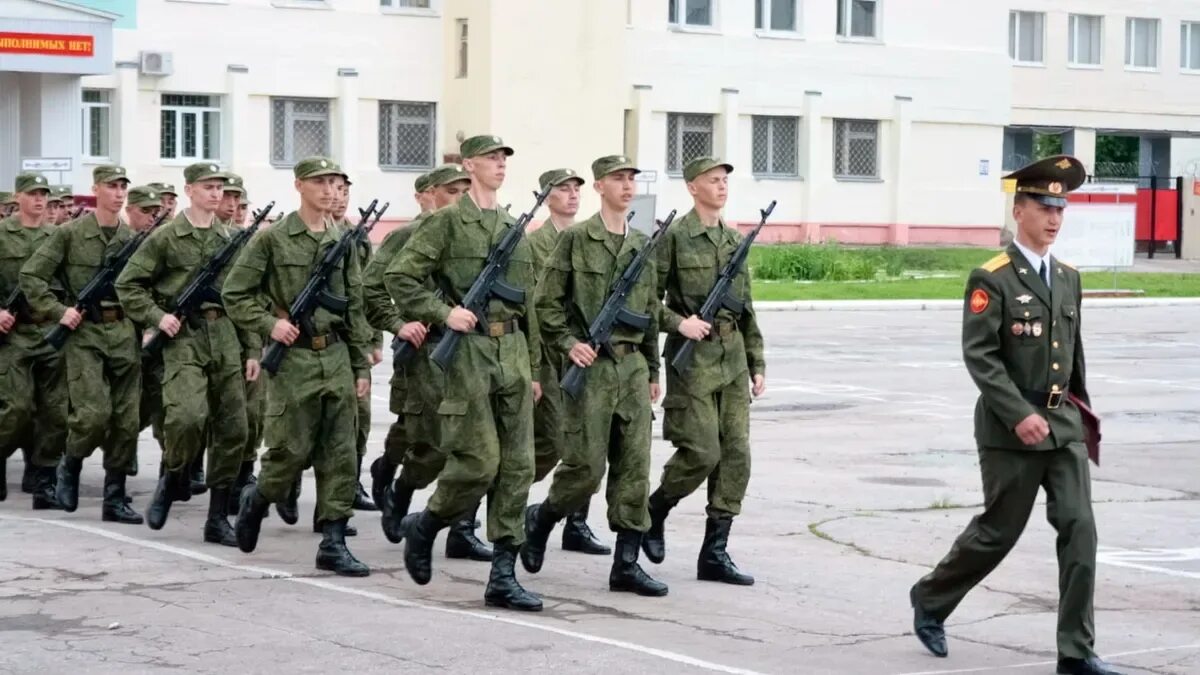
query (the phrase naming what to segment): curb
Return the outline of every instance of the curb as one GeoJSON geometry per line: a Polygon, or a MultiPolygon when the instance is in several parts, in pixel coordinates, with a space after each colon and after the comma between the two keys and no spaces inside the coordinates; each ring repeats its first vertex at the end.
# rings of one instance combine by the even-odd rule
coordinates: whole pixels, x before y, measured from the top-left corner
{"type": "MultiPolygon", "coordinates": [[[[963,300],[838,300],[816,301],[766,301],[754,303],[755,312],[854,311],[935,311],[962,310],[963,300]]],[[[1200,305],[1200,297],[1156,298],[1134,297],[1084,297],[1085,306],[1100,308],[1126,308],[1200,305]]]]}

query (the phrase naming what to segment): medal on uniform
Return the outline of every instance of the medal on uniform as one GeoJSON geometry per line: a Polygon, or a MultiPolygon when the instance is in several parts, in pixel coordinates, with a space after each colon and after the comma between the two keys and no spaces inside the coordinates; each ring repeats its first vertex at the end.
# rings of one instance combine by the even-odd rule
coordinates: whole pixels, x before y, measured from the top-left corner
{"type": "Polygon", "coordinates": [[[1040,322],[1035,322],[1032,326],[1032,335],[1035,337],[1041,337],[1043,330],[1043,324],[1040,322]]]}
{"type": "Polygon", "coordinates": [[[1014,336],[1021,336],[1023,333],[1023,325],[1020,321],[1013,323],[1011,329],[1014,336]]]}
{"type": "Polygon", "coordinates": [[[1033,329],[1029,322],[1025,322],[1023,326],[1023,334],[1028,335],[1032,334],[1033,329]]]}
{"type": "Polygon", "coordinates": [[[1028,273],[1028,269],[1021,267],[1023,268],[1018,268],[1018,273],[1022,275],[1024,275],[1028,273]]]}
{"type": "Polygon", "coordinates": [[[1022,304],[1028,304],[1032,300],[1032,296],[1028,294],[1024,294],[1016,297],[1017,301],[1022,304]]]}

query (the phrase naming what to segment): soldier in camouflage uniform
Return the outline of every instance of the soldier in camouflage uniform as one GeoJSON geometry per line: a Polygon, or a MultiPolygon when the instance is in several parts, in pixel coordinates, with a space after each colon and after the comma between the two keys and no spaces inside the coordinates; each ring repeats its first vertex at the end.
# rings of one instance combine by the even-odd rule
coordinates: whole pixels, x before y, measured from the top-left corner
{"type": "MultiPolygon", "coordinates": [[[[210,501],[203,533],[204,541],[234,547],[237,542],[227,516],[229,493],[240,465],[246,436],[244,381],[258,379],[261,342],[256,332],[241,337],[219,301],[205,300],[197,311],[180,319],[169,312],[194,275],[231,239],[228,227],[213,214],[221,201],[226,177],[214,163],[194,163],[184,170],[189,208],[151,234],[129,261],[116,282],[118,294],[131,317],[142,325],[153,326],[167,336],[163,351],[164,376],[162,388],[165,470],[158,482],[147,515],[148,526],[156,530],[164,527],[172,502],[192,493],[189,480],[196,458],[208,450],[210,501]]],[[[220,292],[221,281],[218,277],[213,289],[220,292]]]]}
{"type": "Polygon", "coordinates": [[[1089,407],[1081,329],[1081,280],[1078,271],[1048,253],[1060,230],[1068,193],[1083,184],[1087,173],[1076,157],[1053,156],[1024,167],[1005,177],[1015,182],[1016,196],[1012,214],[1017,224],[1016,238],[1007,250],[970,273],[964,296],[962,347],[966,368],[981,392],[975,407],[974,425],[985,499],[984,512],[974,517],[941,562],[910,589],[915,631],[921,642],[936,656],[947,656],[944,622],[968,593],[998,565],[1018,541],[1042,488],[1047,495],[1047,518],[1057,533],[1060,596],[1057,631],[1057,673],[1076,675],[1116,675],[1116,671],[1096,656],[1093,606],[1097,543],[1085,433],[1076,399],[1089,407]]]}
{"type": "MultiPolygon", "coordinates": [[[[161,451],[163,447],[163,429],[162,388],[163,366],[161,351],[150,354],[143,350],[141,354],[141,381],[139,403],[139,432],[149,427],[161,451]]],[[[141,232],[151,227],[162,207],[161,195],[157,190],[146,185],[130,188],[125,210],[126,220],[133,232],[141,232]]],[[[144,342],[149,339],[155,329],[153,326],[143,326],[135,322],[135,328],[144,342]]],[[[165,465],[164,461],[160,466],[160,475],[165,465]]]]}
{"type": "Polygon", "coordinates": [[[0,218],[6,218],[17,211],[17,200],[15,194],[5,191],[0,193],[0,218]]]}
{"type": "MultiPolygon", "coordinates": [[[[403,370],[397,372],[393,379],[393,398],[405,418],[396,438],[385,457],[372,467],[373,476],[378,475],[384,486],[381,525],[389,542],[398,543],[404,538],[399,523],[407,514],[414,492],[433,483],[445,465],[446,457],[439,445],[440,422],[437,410],[444,392],[444,373],[429,361],[429,354],[442,333],[440,329],[433,329],[434,337],[426,343],[427,327],[420,322],[404,321],[403,314],[391,300],[384,282],[384,273],[391,261],[422,224],[426,216],[420,216],[415,221],[388,235],[377,256],[377,262],[368,267],[368,282],[364,287],[364,294],[368,299],[369,315],[378,327],[387,326],[387,330],[397,331],[420,349],[403,370]],[[387,481],[401,462],[404,467],[399,478],[389,487],[387,481]],[[399,393],[394,389],[397,380],[401,383],[399,393]]],[[[447,558],[492,561],[492,551],[475,534],[480,503],[476,502],[470,510],[450,525],[445,544],[447,558]]],[[[435,211],[457,203],[470,187],[470,177],[458,164],[448,164],[431,171],[426,182],[433,197],[431,207],[435,211]]]]}
{"type": "Polygon", "coordinates": [[[76,510],[82,461],[100,446],[104,453],[105,482],[102,516],[103,520],[140,525],[143,521],[126,500],[125,478],[136,471],[136,446],[139,420],[140,372],[139,341],[135,328],[113,293],[82,313],[74,308],[77,295],[101,267],[106,257],[120,249],[134,234],[120,218],[129,183],[124,167],[103,164],[92,171],[97,205],[94,212],[57,228],[21,269],[20,283],[34,312],[72,330],[62,350],[66,368],[69,408],[65,453],[57,468],[56,499],[68,513],[76,510]],[[53,284],[62,282],[65,297],[60,300],[52,290],[53,284]]]}
{"type": "Polygon", "coordinates": [[[73,189],[67,185],[52,186],[51,193],[60,200],[61,206],[55,219],[52,224],[59,225],[64,224],[73,218],[71,217],[77,209],[74,204],[73,189]]]}
{"type": "Polygon", "coordinates": [[[663,437],[673,443],[676,451],[664,467],[660,485],[650,497],[651,526],[641,544],[648,558],[657,564],[665,558],[664,522],[670,510],[682,499],[707,482],[708,502],[705,533],[697,564],[697,578],[739,585],[753,585],[754,578],[739,571],[726,551],[732,521],[740,512],[750,473],[749,420],[750,393],[757,397],[765,391],[765,367],[762,336],[752,304],[749,274],[743,268],[730,292],[745,303],[741,316],[723,307],[710,325],[695,316],[742,236],[723,222],[720,213],[727,199],[727,180],[733,166],[711,157],[700,157],[684,166],[684,176],[695,207],[672,225],[657,249],[658,294],[666,297],[660,327],[667,335],[664,356],[668,364],[685,340],[697,341],[691,362],[683,373],[668,365],[663,427],[663,437]]]}
{"type": "MultiPolygon", "coordinates": [[[[0,309],[0,502],[6,498],[5,461],[18,446],[25,452],[25,475],[21,488],[28,486],[34,510],[60,508],[55,496],[55,467],[62,455],[66,439],[67,402],[65,373],[59,352],[43,342],[42,335],[55,323],[48,317],[35,313],[26,301],[20,299],[13,305],[0,309]]],[[[0,221],[0,298],[6,299],[18,288],[21,267],[51,234],[55,226],[44,216],[45,204],[50,191],[45,177],[35,173],[21,173],[15,180],[15,192],[19,207],[16,214],[0,221]]]]}
{"type": "Polygon", "coordinates": [[[465,334],[445,373],[445,392],[437,411],[440,416],[440,443],[447,461],[426,509],[402,519],[406,569],[417,584],[427,584],[431,577],[431,550],[437,532],[468,512],[487,493],[488,537],[494,545],[492,569],[485,595],[487,605],[530,611],[542,609],[542,599],[522,588],[515,577],[515,557],[524,537],[521,517],[533,476],[532,409],[541,387],[531,376],[540,359],[539,335],[532,300],[534,277],[532,254],[527,241],[519,241],[505,273],[508,284],[528,290],[524,304],[492,299],[483,332],[477,331],[475,315],[457,304],[480,272],[492,247],[514,221],[498,204],[496,192],[503,183],[507,159],[513,151],[496,136],[474,136],[463,141],[459,150],[472,183],[468,196],[428,217],[386,269],[385,280],[389,293],[409,318],[465,334]],[[441,297],[425,284],[431,278],[441,297]]]}
{"type": "MultiPolygon", "coordinates": [[[[543,343],[543,358],[538,378],[544,392],[534,410],[535,440],[535,484],[550,474],[562,456],[564,439],[562,428],[563,406],[557,355],[553,353],[553,346],[543,343]]],[[[586,181],[571,169],[562,168],[545,172],[538,178],[541,188],[553,187],[545,203],[550,217],[528,236],[534,255],[538,278],[558,241],[560,233],[573,224],[579,207],[580,190],[586,181]]],[[[562,536],[562,549],[596,555],[608,555],[613,551],[596,537],[587,522],[590,502],[580,509],[566,516],[562,536]]]]}
{"type": "Polygon", "coordinates": [[[61,195],[56,192],[52,186],[48,186],[47,195],[46,207],[42,217],[44,223],[53,225],[58,223],[58,219],[63,208],[63,200],[61,195]]]}
{"type": "Polygon", "coordinates": [[[156,191],[160,194],[162,200],[163,206],[168,218],[172,218],[176,215],[176,211],[178,194],[174,185],[170,183],[160,182],[153,182],[146,186],[156,191]]]}
{"type": "Polygon", "coordinates": [[[227,311],[242,330],[262,334],[289,347],[278,372],[268,377],[264,439],[268,449],[263,455],[257,483],[244,487],[235,528],[239,549],[251,553],[256,547],[263,519],[271,503],[286,500],[295,479],[310,463],[316,471],[319,516],[324,525],[315,566],[347,576],[367,576],[370,569],[352,555],[345,545],[346,524],[352,513],[355,485],[355,399],[370,396],[370,330],[363,315],[360,272],[356,251],[350,251],[332,276],[327,291],[348,299],[347,312],[338,315],[319,306],[312,315],[314,335],[300,329],[287,310],[306,284],[315,265],[344,232],[332,227],[327,217],[336,196],[336,184],[343,172],[329,157],[312,157],[299,161],[293,170],[301,207],[253,238],[240,255],[224,283],[223,296],[227,311]],[[274,312],[262,306],[264,293],[274,312]]]}
{"type": "MultiPolygon", "coordinates": [[[[262,446],[263,434],[263,417],[265,409],[265,376],[261,376],[245,382],[246,415],[247,421],[247,438],[243,450],[241,463],[229,496],[228,513],[234,516],[238,515],[240,502],[240,494],[246,485],[258,482],[253,472],[258,458],[258,449],[262,446]]],[[[243,229],[249,225],[246,221],[246,216],[250,203],[247,191],[243,188],[239,201],[238,211],[235,215],[233,226],[238,229],[243,229]]],[[[268,226],[265,221],[260,229],[268,226]]],[[[263,336],[259,335],[260,344],[263,336]]]]}
{"type": "Polygon", "coordinates": [[[651,439],[651,403],[659,397],[656,281],[653,258],[648,261],[636,286],[629,293],[625,309],[649,317],[646,329],[617,324],[611,341],[600,353],[587,343],[587,330],[604,304],[613,285],[650,238],[627,226],[625,218],[634,195],[637,169],[627,157],[617,155],[598,158],[592,165],[595,189],[601,196],[601,210],[589,219],[564,231],[545,265],[535,299],[544,346],[564,374],[571,364],[586,369],[586,383],[578,399],[562,396],[564,434],[561,463],[555,469],[547,500],[527,507],[525,518],[525,543],[521,551],[522,564],[531,574],[539,571],[543,563],[547,540],[556,522],[586,505],[607,474],[608,523],[617,534],[616,552],[610,574],[610,590],[632,592],[646,596],[666,596],[668,586],[649,577],[637,563],[640,541],[649,524],[647,509],[651,439]]]}

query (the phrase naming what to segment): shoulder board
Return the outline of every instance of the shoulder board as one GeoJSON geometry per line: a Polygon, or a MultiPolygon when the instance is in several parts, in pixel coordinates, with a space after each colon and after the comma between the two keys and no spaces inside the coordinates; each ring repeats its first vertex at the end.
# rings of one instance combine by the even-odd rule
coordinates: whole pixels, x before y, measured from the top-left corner
{"type": "Polygon", "coordinates": [[[1000,253],[979,267],[989,272],[995,272],[1007,265],[1011,262],[1009,255],[1006,253],[1000,253]]]}

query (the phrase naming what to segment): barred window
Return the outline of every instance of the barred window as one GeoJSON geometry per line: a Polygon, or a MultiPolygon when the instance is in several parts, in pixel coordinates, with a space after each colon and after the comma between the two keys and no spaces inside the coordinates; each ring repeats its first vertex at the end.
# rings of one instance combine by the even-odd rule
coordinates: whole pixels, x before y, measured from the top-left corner
{"type": "Polygon", "coordinates": [[[693,159],[712,154],[713,141],[714,115],[708,114],[668,113],[667,146],[667,171],[678,173],[682,171],[683,166],[693,159]]]}
{"type": "Polygon", "coordinates": [[[381,101],[379,111],[379,166],[387,168],[428,168],[434,166],[435,120],[436,107],[434,103],[381,101]]]}
{"type": "Polygon", "coordinates": [[[798,141],[799,117],[769,116],[753,116],[752,156],[752,170],[755,175],[795,177],[799,175],[798,166],[798,141]]]}
{"type": "Polygon", "coordinates": [[[82,92],[82,156],[90,158],[108,159],[110,155],[111,112],[111,90],[85,89],[82,92]]]}
{"type": "Polygon", "coordinates": [[[218,160],[220,153],[220,114],[218,97],[205,95],[163,94],[161,100],[160,127],[160,158],[170,160],[218,160]]]}
{"type": "Polygon", "coordinates": [[[329,155],[330,122],[328,101],[317,99],[294,99],[272,98],[272,150],[271,161],[275,164],[291,165],[309,155],[329,155]]]}
{"type": "Polygon", "coordinates": [[[875,178],[879,176],[878,167],[879,137],[878,120],[858,120],[838,119],[833,122],[835,126],[834,141],[834,172],[836,177],[853,178],[875,178]]]}

